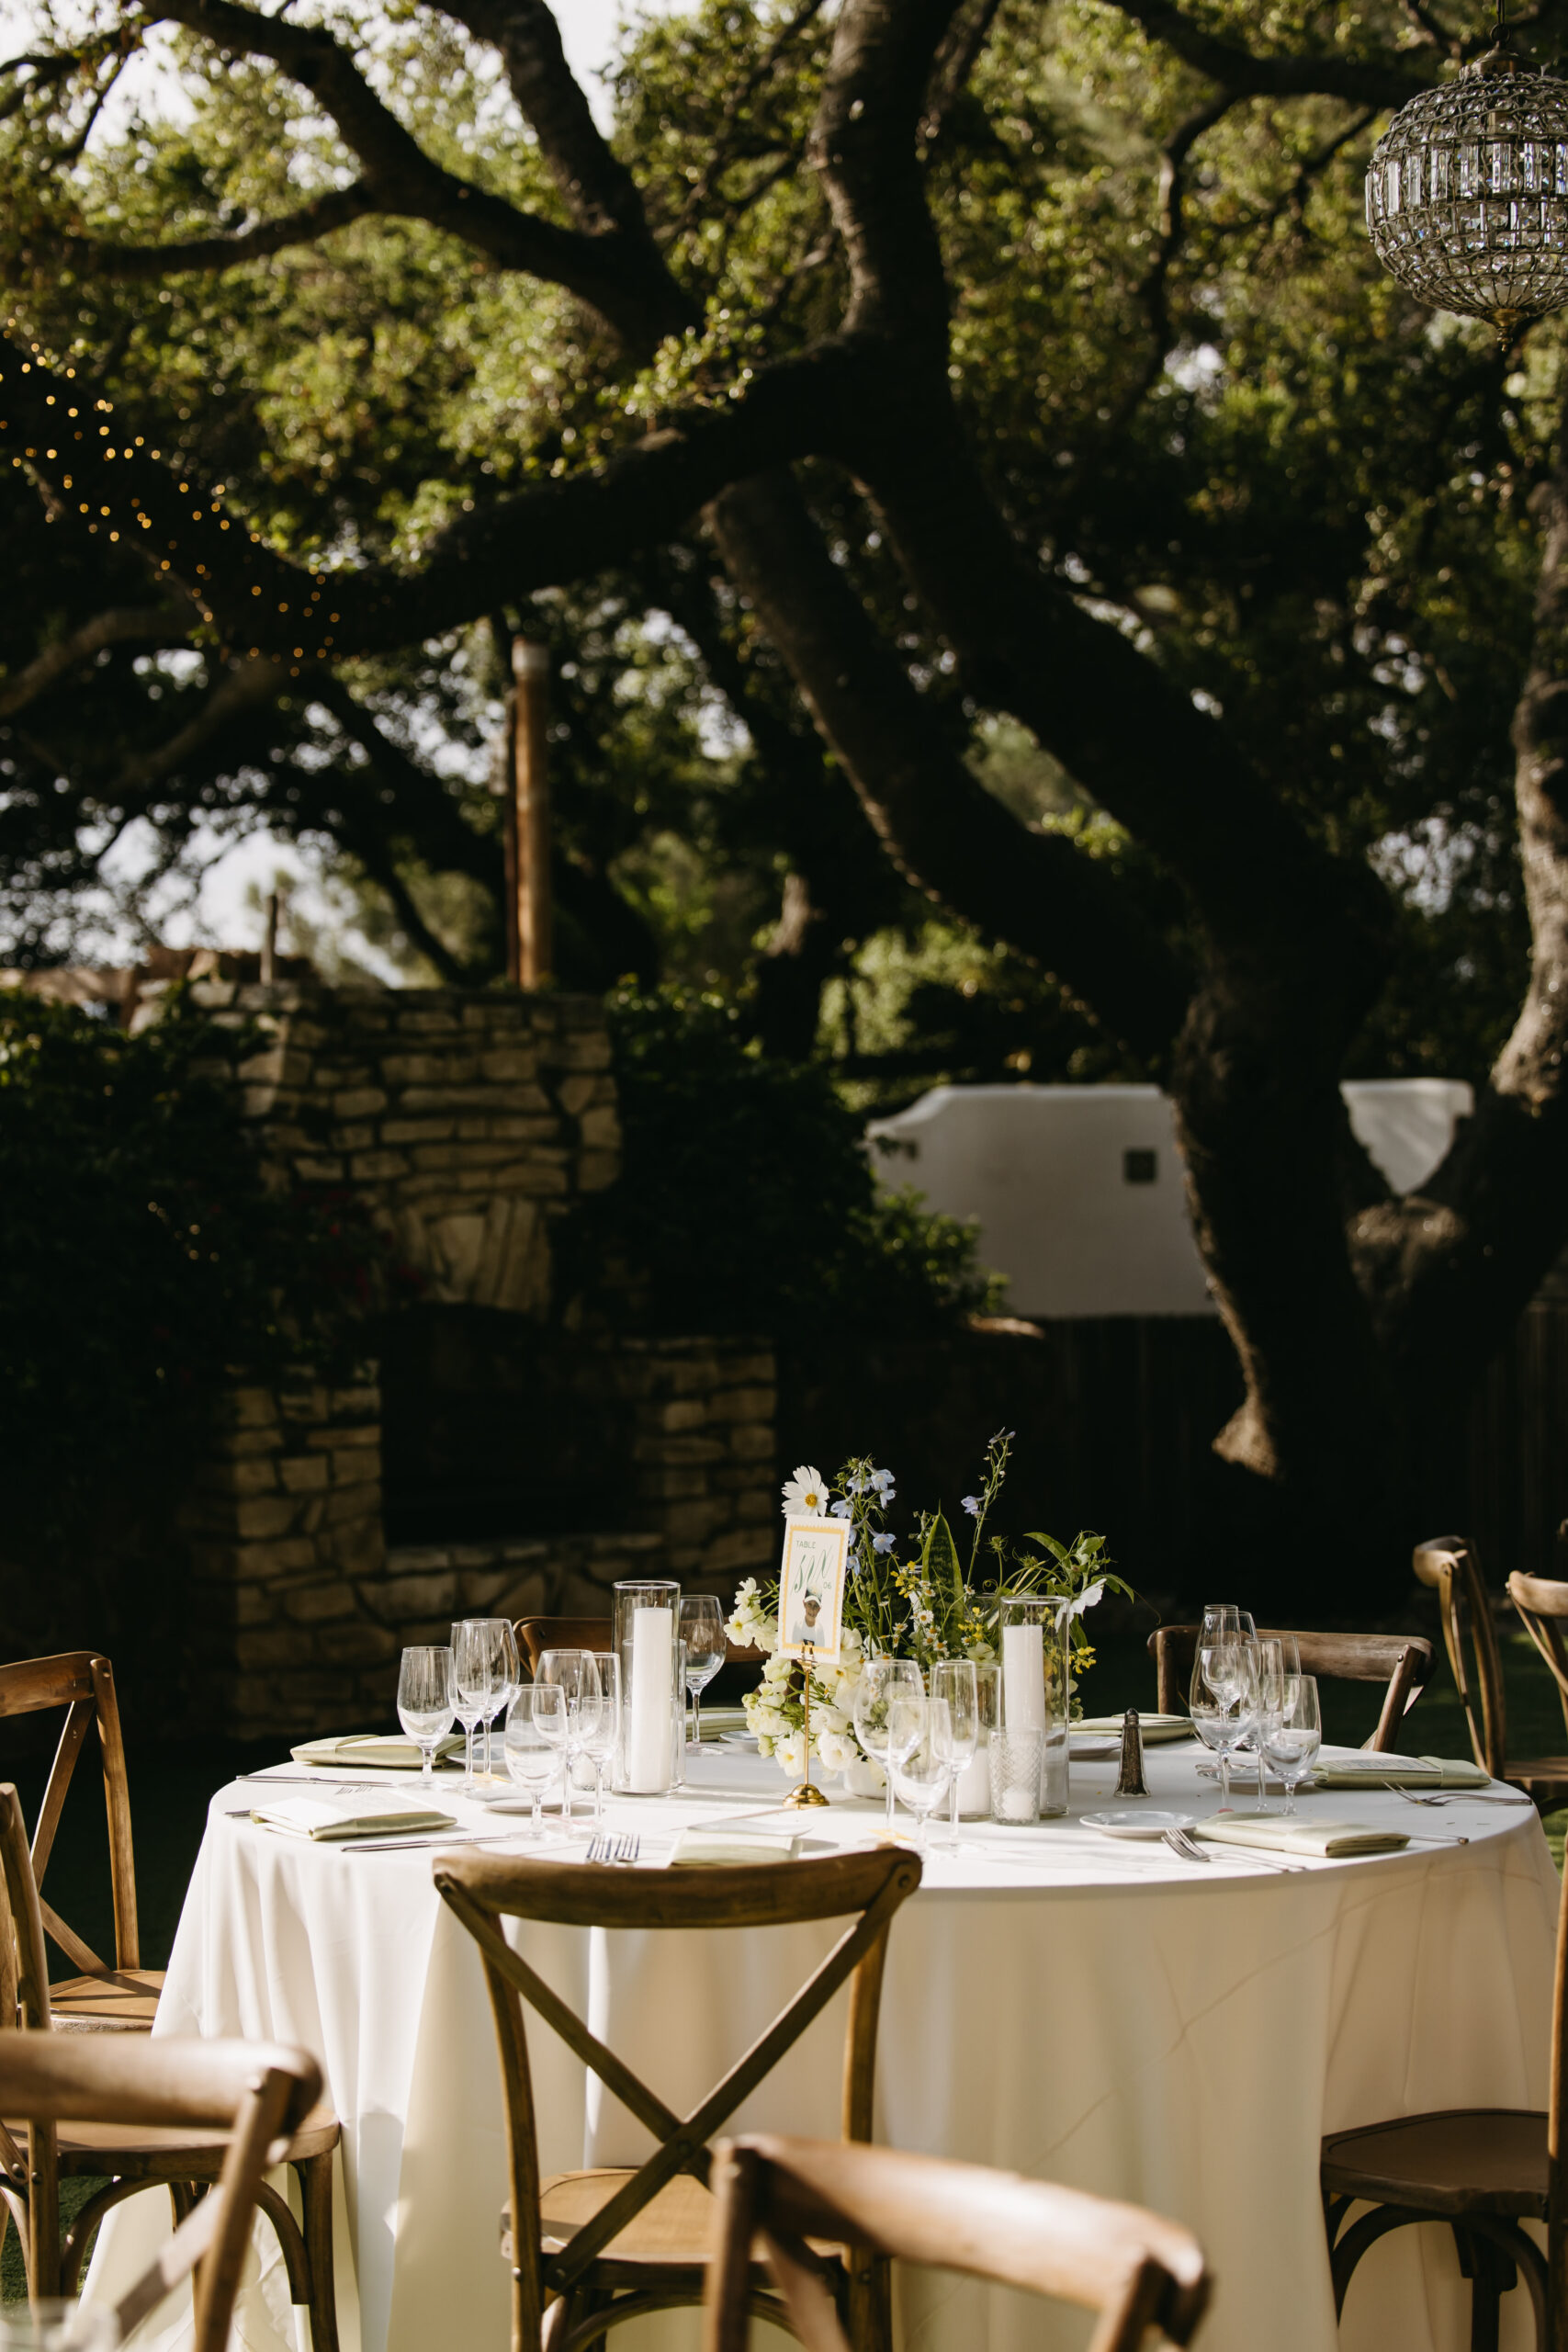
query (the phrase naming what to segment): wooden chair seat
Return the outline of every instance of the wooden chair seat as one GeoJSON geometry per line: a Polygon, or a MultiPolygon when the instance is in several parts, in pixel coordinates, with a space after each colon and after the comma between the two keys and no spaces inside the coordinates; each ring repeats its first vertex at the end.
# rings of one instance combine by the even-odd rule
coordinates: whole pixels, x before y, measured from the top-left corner
{"type": "Polygon", "coordinates": [[[1335,2196],[1452,2219],[1478,2213],[1545,2221],[1548,2204],[1548,2116],[1542,2111],[1476,2109],[1428,2113],[1327,2135],[1323,2143],[1322,2178],[1325,2188],[1335,2196]]]}
{"type": "MultiPolygon", "coordinates": [[[[57,2129],[62,2177],[129,2176],[133,2169],[141,2178],[199,2182],[214,2181],[220,2177],[227,2154],[227,2142],[211,2134],[176,2127],[145,2127],[125,2123],[72,2122],[57,2129]]],[[[277,2162],[299,2163],[332,2152],[341,2137],[339,2121],[329,2107],[318,2104],[288,2140],[277,2162]]],[[[15,2136],[26,2127],[20,2120],[6,2123],[15,2136]]]]}
{"type": "MultiPolygon", "coordinates": [[[[671,2272],[702,2274],[712,2254],[715,2200],[708,2188],[688,2174],[668,2182],[601,2253],[596,2267],[606,2285],[635,2287],[671,2272]]],[[[570,2239],[634,2175],[632,2169],[597,2168],[548,2176],[542,2184],[539,2212],[541,2254],[547,2257],[562,2251],[570,2239]]],[[[503,2212],[503,2258],[512,2259],[510,2201],[503,2212]]],[[[814,2249],[827,2259],[840,2251],[837,2245],[813,2241],[814,2249]]],[[[766,2264],[759,2257],[752,2265],[760,2280],[767,2277],[766,2264]]]]}
{"type": "Polygon", "coordinates": [[[1560,1792],[1563,1803],[1568,1803],[1568,1756],[1506,1760],[1498,1778],[1528,1792],[1539,1803],[1549,1804],[1560,1792]]]}
{"type": "Polygon", "coordinates": [[[151,2031],[164,1981],[164,1972],[137,1969],[73,1977],[50,1985],[51,2022],[56,2030],[70,2032],[151,2031]]]}

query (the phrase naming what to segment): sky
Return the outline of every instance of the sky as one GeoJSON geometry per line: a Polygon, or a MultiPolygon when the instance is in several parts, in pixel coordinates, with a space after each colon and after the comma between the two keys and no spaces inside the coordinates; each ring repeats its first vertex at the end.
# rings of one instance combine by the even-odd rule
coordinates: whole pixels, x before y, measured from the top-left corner
{"type": "MultiPolygon", "coordinates": [[[[344,912],[340,897],[325,888],[309,852],[259,831],[225,852],[216,840],[197,846],[209,859],[194,899],[180,887],[153,904],[162,944],[175,946],[197,944],[251,949],[261,944],[267,894],[279,887],[318,932],[344,932],[344,912]]],[[[613,51],[626,0],[553,0],[569,62],[595,101],[602,96],[597,77],[613,51]]],[[[0,57],[9,57],[30,43],[37,17],[26,0],[0,0],[0,57]]],[[[129,934],[114,922],[106,907],[104,922],[75,953],[95,962],[118,962],[134,952],[129,934]]],[[[151,865],[151,835],[132,827],[117,850],[118,877],[129,882],[151,865]]],[[[350,956],[390,980],[395,969],[352,930],[342,942],[350,956]]],[[[660,11],[678,5],[678,0],[637,0],[638,10],[660,11]]],[[[269,14],[276,0],[261,0],[269,14]]]]}

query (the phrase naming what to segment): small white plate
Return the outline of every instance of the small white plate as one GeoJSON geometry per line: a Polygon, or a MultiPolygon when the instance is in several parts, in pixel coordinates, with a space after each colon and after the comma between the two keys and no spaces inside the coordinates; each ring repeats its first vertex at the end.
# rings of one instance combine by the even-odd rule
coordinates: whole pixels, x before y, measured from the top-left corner
{"type": "Polygon", "coordinates": [[[1084,1826],[1100,1830],[1111,1836],[1129,1838],[1159,1838],[1168,1831],[1192,1827],[1195,1817],[1183,1813],[1144,1810],[1083,1815],[1081,1818],[1084,1826]]]}

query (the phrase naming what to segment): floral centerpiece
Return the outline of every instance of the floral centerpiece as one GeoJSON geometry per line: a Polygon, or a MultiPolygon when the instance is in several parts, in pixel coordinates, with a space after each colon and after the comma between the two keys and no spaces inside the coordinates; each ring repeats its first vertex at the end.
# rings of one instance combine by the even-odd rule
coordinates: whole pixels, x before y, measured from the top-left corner
{"type": "MultiPolygon", "coordinates": [[[[961,1498],[970,1522],[966,1563],[942,1510],[921,1510],[903,1538],[886,1523],[897,1499],[895,1476],[862,1456],[847,1463],[830,1486],[811,1464],[800,1465],[782,1487],[785,1515],[847,1518],[852,1535],[838,1658],[812,1666],[810,1716],[811,1749],[826,1773],[860,1766],[881,1783],[880,1769],[863,1757],[853,1728],[855,1695],[864,1660],[874,1654],[912,1657],[925,1669],[941,1657],[994,1658],[999,1602],[1010,1595],[1036,1594],[1056,1602],[1058,1623],[1069,1647],[1072,1683],[1094,1662],[1084,1617],[1109,1589],[1133,1599],[1131,1587],[1110,1573],[1105,1538],[1081,1531],[1069,1547],[1043,1532],[1031,1532],[1017,1545],[985,1531],[1004,1483],[1015,1433],[1003,1430],[989,1441],[976,1492],[961,1498]]],[[[743,1702],[763,1755],[773,1755],[790,1777],[804,1778],[807,1761],[803,1664],[779,1656],[778,1583],[748,1578],[738,1589],[728,1629],[731,1638],[769,1653],[761,1683],[743,1702]]]]}

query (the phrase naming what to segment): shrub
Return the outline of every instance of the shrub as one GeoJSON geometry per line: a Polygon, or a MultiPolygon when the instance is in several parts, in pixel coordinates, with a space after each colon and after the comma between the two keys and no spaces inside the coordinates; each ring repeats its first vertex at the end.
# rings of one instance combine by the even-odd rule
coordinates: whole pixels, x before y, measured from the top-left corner
{"type": "Polygon", "coordinates": [[[626,1151],[620,1183],[585,1206],[569,1237],[576,1282],[605,1314],[624,1313],[628,1293],[641,1319],[663,1330],[782,1333],[810,1319],[893,1330],[926,1328],[992,1303],[996,1283],[976,1268],[974,1227],[925,1211],[912,1192],[888,1197],[876,1189],[857,1116],[841,1104],[824,1068],[768,1059],[746,1046],[737,1008],[720,997],[669,988],[649,995],[624,989],[608,1001],[626,1151]]]}

